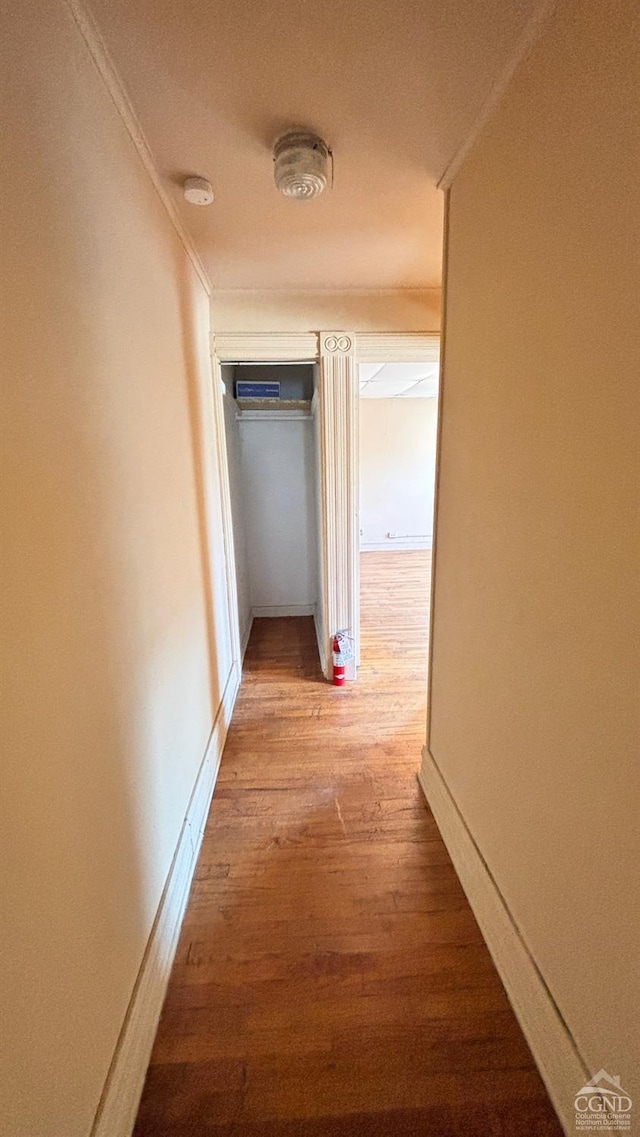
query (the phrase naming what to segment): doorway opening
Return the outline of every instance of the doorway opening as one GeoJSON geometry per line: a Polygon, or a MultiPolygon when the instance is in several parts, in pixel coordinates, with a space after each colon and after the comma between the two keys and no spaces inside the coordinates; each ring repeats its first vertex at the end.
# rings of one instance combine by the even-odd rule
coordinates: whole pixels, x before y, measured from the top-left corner
{"type": "Polygon", "coordinates": [[[297,620],[304,641],[317,638],[320,579],[320,486],[317,364],[311,363],[242,363],[222,365],[221,373],[232,524],[241,658],[250,639],[260,641],[265,654],[283,627],[272,621],[297,620]]]}
{"type": "Polygon", "coordinates": [[[401,681],[406,682],[407,656],[411,659],[416,682],[424,682],[426,710],[426,687],[437,438],[439,361],[359,364],[359,467],[360,501],[359,524],[361,625],[361,674],[392,667],[394,658],[404,659],[401,681]]]}

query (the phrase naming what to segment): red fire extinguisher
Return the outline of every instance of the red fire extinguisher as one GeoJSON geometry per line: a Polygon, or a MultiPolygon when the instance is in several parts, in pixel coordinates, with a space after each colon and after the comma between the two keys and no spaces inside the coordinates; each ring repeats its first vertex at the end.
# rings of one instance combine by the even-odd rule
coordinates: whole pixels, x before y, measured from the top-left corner
{"type": "Polygon", "coordinates": [[[345,668],[346,666],[340,651],[340,644],[338,636],[334,636],[332,644],[333,658],[333,685],[337,686],[341,686],[345,685],[345,668]]]}
{"type": "Polygon", "coordinates": [[[333,684],[336,686],[344,686],[346,677],[345,674],[347,661],[348,662],[354,658],[353,640],[345,629],[336,633],[332,639],[333,667],[333,684]]]}

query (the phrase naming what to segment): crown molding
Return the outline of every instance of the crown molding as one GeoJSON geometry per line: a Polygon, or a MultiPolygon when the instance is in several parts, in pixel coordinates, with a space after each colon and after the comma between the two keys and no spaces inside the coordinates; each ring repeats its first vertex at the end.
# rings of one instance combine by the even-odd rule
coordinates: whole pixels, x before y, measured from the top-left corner
{"type": "Polygon", "coordinates": [[[356,334],[355,354],[359,362],[438,362],[440,355],[440,333],[368,333],[356,334]]]}
{"type": "Polygon", "coordinates": [[[220,363],[251,362],[314,362],[319,358],[318,343],[318,333],[214,333],[212,340],[212,350],[220,363]]]}
{"type": "Polygon", "coordinates": [[[212,337],[212,350],[220,363],[253,362],[317,361],[322,356],[338,351],[354,354],[358,362],[438,362],[440,353],[440,333],[384,333],[304,332],[300,333],[214,333],[212,337]],[[342,347],[342,340],[349,341],[347,347],[342,347]],[[335,341],[335,347],[328,346],[335,341]]]}
{"type": "Polygon", "coordinates": [[[497,109],[517,70],[531,51],[541,35],[544,28],[556,9],[559,0],[540,0],[525,26],[510,57],[494,82],[473,123],[472,127],[446,167],[437,184],[440,189],[447,190],[461,169],[485,126],[497,109]]]}
{"type": "Polygon", "coordinates": [[[149,146],[125,88],[93,16],[80,0],[63,0],[79,32],[128,133],[145,169],[196,272],[208,295],[212,292],[211,282],[201,259],[177,212],[175,207],[163,183],[149,146]]]}

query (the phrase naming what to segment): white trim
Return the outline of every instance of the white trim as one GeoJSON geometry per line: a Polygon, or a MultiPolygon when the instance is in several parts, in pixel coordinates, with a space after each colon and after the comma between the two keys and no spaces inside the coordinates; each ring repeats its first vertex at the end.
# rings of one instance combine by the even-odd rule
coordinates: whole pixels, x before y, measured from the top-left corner
{"type": "Polygon", "coordinates": [[[316,610],[315,604],[302,604],[296,605],[291,605],[254,606],[252,609],[252,618],[306,616],[315,616],[316,610]]]}
{"type": "Polygon", "coordinates": [[[239,685],[239,670],[234,666],[231,670],[190,800],[172,863],[119,1037],[91,1133],[91,1137],[131,1137],[177,945],[178,938],[205,827],[225,741],[239,685]]]}
{"type": "Polygon", "coordinates": [[[152,183],[191,262],[207,294],[211,294],[212,286],[204,265],[176,210],[175,206],[164,185],[150,148],[134,110],[125,87],[112,60],[95,20],[80,0],[63,0],[85,44],[152,183]]]}
{"type": "Polygon", "coordinates": [[[440,344],[440,333],[377,333],[355,334],[355,352],[358,362],[395,362],[437,362],[439,358],[440,344]]]}
{"type": "Polygon", "coordinates": [[[225,422],[220,364],[216,356],[211,354],[211,384],[213,419],[216,446],[218,479],[221,497],[223,539],[225,558],[225,576],[227,600],[227,608],[232,647],[232,657],[240,673],[244,654],[241,648],[234,539],[225,422]]]}
{"type": "Polygon", "coordinates": [[[217,333],[213,335],[212,348],[221,363],[246,362],[316,362],[318,358],[318,333],[217,333]]]}
{"type": "Polygon", "coordinates": [[[318,649],[321,670],[324,677],[328,679],[328,667],[327,646],[325,642],[324,635],[321,626],[317,608],[314,617],[314,624],[318,649]]]}
{"type": "Polygon", "coordinates": [[[514,49],[492,86],[469,131],[462,143],[449,162],[437,184],[440,189],[449,189],[488,121],[492,117],[519,67],[530,53],[540,36],[546,24],[556,9],[558,0],[540,0],[516,42],[514,49]]]}
{"type": "MultiPolygon", "coordinates": [[[[355,679],[360,656],[359,537],[359,396],[358,367],[355,352],[355,338],[350,332],[321,332],[319,382],[320,421],[322,544],[324,552],[322,570],[322,603],[327,640],[338,631],[348,629],[354,642],[355,658],[346,667],[346,679],[355,679]]],[[[325,659],[329,657],[329,641],[325,646],[325,659]]]]}
{"type": "Polygon", "coordinates": [[[419,780],[475,916],[558,1115],[567,1133],[574,1131],[575,1119],[574,1099],[576,1093],[591,1074],[574,1041],[538,966],[465,821],[430,751],[425,746],[419,780]]]}
{"type": "Polygon", "coordinates": [[[424,537],[416,538],[404,537],[406,538],[388,539],[380,541],[366,542],[360,540],[360,552],[377,551],[393,552],[398,551],[417,551],[422,550],[427,551],[432,549],[432,537],[424,537]]]}
{"type": "Polygon", "coordinates": [[[241,638],[241,662],[244,662],[245,655],[250,637],[253,624],[254,616],[252,612],[247,623],[247,626],[241,638]]]}
{"type": "Polygon", "coordinates": [[[436,570],[440,489],[441,455],[443,411],[446,390],[445,373],[446,348],[449,242],[450,193],[447,189],[444,196],[443,239],[443,280],[442,303],[442,327],[438,384],[439,396],[437,404],[436,450],[433,515],[432,528],[432,549],[429,596],[428,651],[427,676],[426,741],[429,746],[432,699],[432,683],[434,644],[436,581],[436,570]]]}
{"type": "Polygon", "coordinates": [[[316,382],[312,402],[312,414],[313,422],[315,491],[314,496],[315,516],[319,569],[319,591],[314,618],[314,624],[321,670],[324,677],[328,679],[328,637],[325,625],[324,597],[325,593],[324,579],[326,562],[326,552],[324,542],[324,523],[322,447],[322,433],[318,367],[316,377],[316,382]]]}

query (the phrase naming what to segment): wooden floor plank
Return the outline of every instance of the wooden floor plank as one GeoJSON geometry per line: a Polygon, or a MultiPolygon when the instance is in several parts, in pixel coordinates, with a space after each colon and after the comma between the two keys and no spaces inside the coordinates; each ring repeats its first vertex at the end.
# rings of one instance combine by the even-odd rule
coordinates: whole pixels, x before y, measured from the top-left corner
{"type": "Polygon", "coordinates": [[[429,553],[397,552],[362,554],[362,665],[358,681],[339,690],[323,682],[311,618],[267,619],[255,621],[240,690],[136,1126],[136,1137],[405,1137],[420,1134],[462,1137],[561,1137],[562,1132],[438,832],[415,782],[425,731],[429,553]]]}

